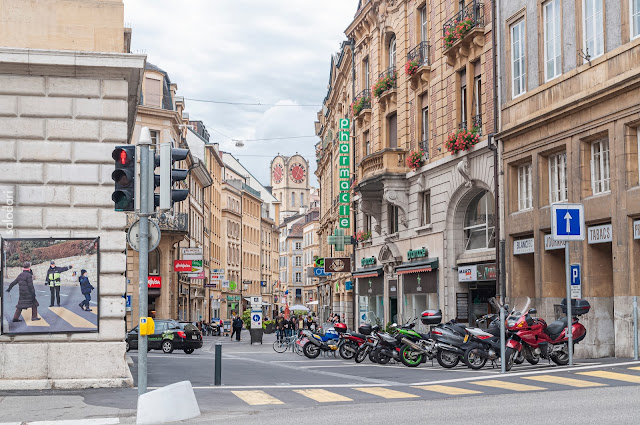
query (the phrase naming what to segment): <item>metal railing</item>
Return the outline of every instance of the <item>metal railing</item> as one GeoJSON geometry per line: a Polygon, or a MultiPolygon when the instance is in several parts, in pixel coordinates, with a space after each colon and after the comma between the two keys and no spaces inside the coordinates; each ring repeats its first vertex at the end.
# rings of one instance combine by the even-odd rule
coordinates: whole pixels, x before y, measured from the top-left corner
{"type": "Polygon", "coordinates": [[[459,129],[462,130],[467,130],[467,121],[465,120],[466,121],[461,121],[459,125],[459,129]]]}
{"type": "MultiPolygon", "coordinates": [[[[161,231],[165,231],[188,232],[188,213],[183,213],[167,214],[163,213],[155,217],[151,217],[150,220],[156,222],[160,228],[161,231]]],[[[138,218],[136,214],[132,213],[127,213],[127,228],[134,224],[138,218]]]]}
{"type": "Polygon", "coordinates": [[[414,48],[408,52],[407,57],[407,61],[412,61],[416,60],[419,64],[419,66],[426,66],[430,65],[430,46],[428,42],[423,41],[414,48]]]}
{"type": "Polygon", "coordinates": [[[472,128],[475,129],[478,135],[482,135],[482,117],[480,114],[475,116],[472,119],[472,128]]]}
{"type": "Polygon", "coordinates": [[[379,80],[380,80],[386,77],[390,77],[393,81],[393,87],[394,89],[397,85],[397,72],[395,66],[393,66],[386,69],[382,72],[379,75],[379,80]]]}
{"type": "Polygon", "coordinates": [[[353,105],[353,112],[355,116],[361,111],[367,109],[371,109],[371,89],[366,89],[361,92],[354,98],[353,105]]]}
{"type": "Polygon", "coordinates": [[[484,12],[483,3],[475,0],[471,2],[455,15],[444,23],[443,28],[443,36],[446,36],[447,29],[455,27],[458,23],[471,19],[471,29],[484,26],[484,12]]]}
{"type": "Polygon", "coordinates": [[[425,161],[429,159],[429,141],[427,140],[425,141],[421,141],[419,145],[420,148],[424,153],[423,157],[425,161]]]}

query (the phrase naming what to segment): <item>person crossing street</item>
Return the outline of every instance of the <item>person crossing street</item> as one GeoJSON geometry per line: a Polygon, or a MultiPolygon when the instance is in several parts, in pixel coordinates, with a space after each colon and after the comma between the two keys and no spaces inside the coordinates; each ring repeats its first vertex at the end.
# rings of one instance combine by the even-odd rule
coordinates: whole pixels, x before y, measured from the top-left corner
{"type": "Polygon", "coordinates": [[[30,262],[25,262],[23,265],[23,270],[9,286],[6,292],[10,293],[11,289],[17,284],[19,285],[19,298],[14,316],[12,322],[21,322],[20,317],[22,310],[32,308],[32,321],[39,321],[37,310],[38,302],[36,299],[36,295],[33,283],[33,274],[30,268],[31,266],[30,262]]]}
{"type": "Polygon", "coordinates": [[[51,298],[50,307],[54,307],[54,299],[57,303],[57,306],[60,307],[60,287],[61,283],[60,276],[61,273],[66,271],[72,269],[73,266],[71,265],[67,267],[56,267],[54,260],[50,260],[50,267],[47,271],[46,280],[44,284],[49,286],[51,294],[51,298]]]}

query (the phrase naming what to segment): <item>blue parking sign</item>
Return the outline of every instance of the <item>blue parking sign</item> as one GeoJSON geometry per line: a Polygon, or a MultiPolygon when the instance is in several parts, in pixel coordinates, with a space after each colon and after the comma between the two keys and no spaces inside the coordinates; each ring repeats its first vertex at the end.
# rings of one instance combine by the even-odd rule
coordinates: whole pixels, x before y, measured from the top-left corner
{"type": "Polygon", "coordinates": [[[558,241],[585,240],[585,233],[584,208],[582,204],[552,204],[552,239],[558,241]]]}

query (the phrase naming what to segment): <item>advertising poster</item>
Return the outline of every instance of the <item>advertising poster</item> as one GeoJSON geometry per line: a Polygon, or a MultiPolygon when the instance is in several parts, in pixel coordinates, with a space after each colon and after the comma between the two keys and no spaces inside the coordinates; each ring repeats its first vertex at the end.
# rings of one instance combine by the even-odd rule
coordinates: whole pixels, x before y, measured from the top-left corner
{"type": "Polygon", "coordinates": [[[61,333],[98,332],[99,280],[99,238],[91,239],[38,239],[2,239],[2,333],[8,334],[61,333]]]}

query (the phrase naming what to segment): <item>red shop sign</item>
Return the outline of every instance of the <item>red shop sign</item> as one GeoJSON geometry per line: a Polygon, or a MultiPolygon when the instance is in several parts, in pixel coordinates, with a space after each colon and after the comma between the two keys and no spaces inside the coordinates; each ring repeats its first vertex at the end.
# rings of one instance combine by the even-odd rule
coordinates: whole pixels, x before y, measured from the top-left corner
{"type": "Polygon", "coordinates": [[[148,276],[148,288],[161,288],[161,276],[148,276]]]}
{"type": "Polygon", "coordinates": [[[174,260],[174,271],[177,272],[186,272],[188,273],[192,272],[192,260],[174,260]]]}

